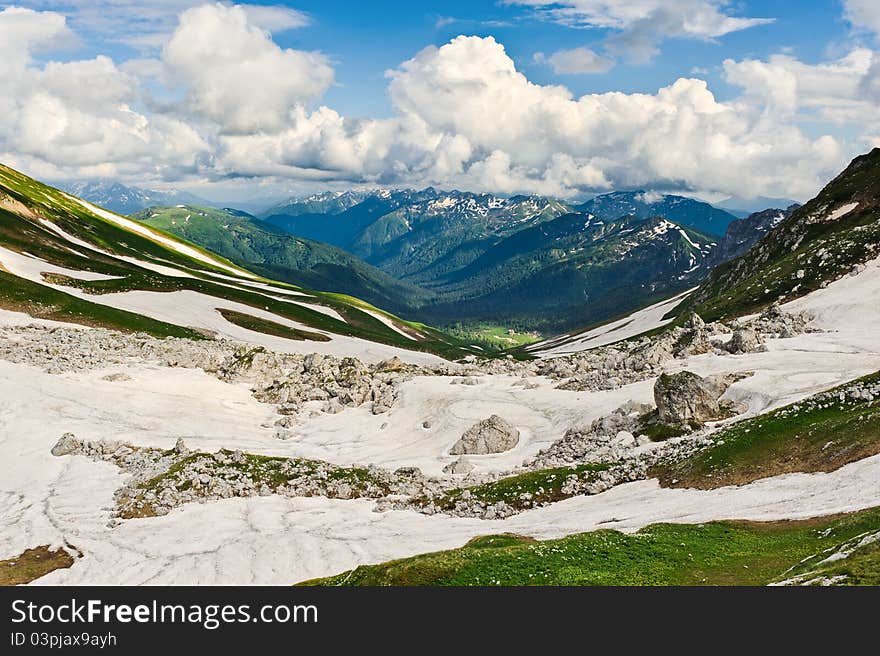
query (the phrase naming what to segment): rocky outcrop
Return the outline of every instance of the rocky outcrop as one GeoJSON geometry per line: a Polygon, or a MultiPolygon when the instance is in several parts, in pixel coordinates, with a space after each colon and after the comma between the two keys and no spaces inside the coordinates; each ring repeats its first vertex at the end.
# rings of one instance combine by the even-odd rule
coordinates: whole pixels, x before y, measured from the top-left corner
{"type": "Polygon", "coordinates": [[[237,450],[222,450],[215,453],[191,452],[179,438],[173,449],[142,448],[115,441],[77,439],[73,434],[65,433],[52,449],[53,456],[80,455],[114,464],[130,476],[125,485],[115,492],[118,518],[124,519],[168,514],[173,508],[189,502],[275,494],[291,497],[321,496],[339,499],[366,498],[377,499],[392,495],[416,495],[437,488],[437,482],[426,478],[415,468],[402,468],[395,473],[376,467],[341,467],[324,461],[253,455],[237,450]]]}
{"type": "Polygon", "coordinates": [[[745,253],[771,230],[784,221],[796,210],[801,206],[794,203],[785,209],[768,209],[753,213],[745,218],[734,220],[728,226],[724,237],[709,256],[709,269],[722,263],[733,259],[745,253]]]}
{"type": "Polygon", "coordinates": [[[77,453],[82,447],[81,443],[73,433],[67,432],[62,435],[62,436],[51,449],[51,454],[55,456],[62,456],[77,453]]]}
{"type": "Polygon", "coordinates": [[[486,419],[482,420],[467,430],[449,451],[450,455],[473,454],[487,454],[500,453],[514,448],[519,440],[519,430],[512,426],[498,415],[493,415],[486,419]]]}

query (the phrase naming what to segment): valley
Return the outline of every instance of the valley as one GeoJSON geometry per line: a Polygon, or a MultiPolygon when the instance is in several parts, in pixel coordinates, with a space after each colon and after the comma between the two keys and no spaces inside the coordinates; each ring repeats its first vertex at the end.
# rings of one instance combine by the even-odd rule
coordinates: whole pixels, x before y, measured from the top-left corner
{"type": "Polygon", "coordinates": [[[769,230],[777,212],[738,220],[728,213],[691,198],[636,192],[606,194],[576,207],[551,198],[515,196],[507,199],[485,194],[440,191],[432,188],[419,191],[374,191],[319,194],[265,210],[261,219],[232,209],[217,210],[198,206],[152,207],[133,214],[136,219],[199,244],[270,277],[357,296],[406,318],[476,336],[477,345],[496,349],[510,345],[501,339],[479,340],[479,325],[494,323],[518,333],[536,332],[547,335],[602,322],[686,289],[706,276],[712,267],[745,251],[769,230]],[[723,238],[730,224],[736,237],[723,238]]]}
{"type": "MultiPolygon", "coordinates": [[[[187,205],[119,216],[4,167],[0,171],[0,468],[0,566],[33,584],[344,584],[858,584],[876,581],[880,462],[880,342],[880,283],[874,177],[880,168],[880,149],[857,160],[804,207],[756,217],[752,245],[727,263],[712,264],[723,235],[682,224],[694,215],[607,217],[520,197],[501,202],[465,195],[438,215],[419,209],[439,200],[323,195],[302,203],[304,222],[322,213],[394,207],[372,234],[405,235],[417,253],[432,252],[436,240],[415,241],[400,225],[439,221],[447,226],[433,236],[451,247],[432,260],[424,279],[395,250],[398,237],[360,242],[364,258],[242,212],[187,205]],[[443,313],[459,330],[440,331],[401,312],[417,293],[425,313],[443,313]],[[475,242],[446,239],[475,218],[475,242]],[[349,270],[348,289],[324,288],[349,270]],[[469,303],[497,319],[483,324],[469,303]],[[502,344],[491,353],[479,345],[490,338],[502,344]],[[530,334],[535,324],[549,329],[544,338],[530,334]]],[[[744,227],[729,216],[729,248],[743,249],[744,227]]]]}

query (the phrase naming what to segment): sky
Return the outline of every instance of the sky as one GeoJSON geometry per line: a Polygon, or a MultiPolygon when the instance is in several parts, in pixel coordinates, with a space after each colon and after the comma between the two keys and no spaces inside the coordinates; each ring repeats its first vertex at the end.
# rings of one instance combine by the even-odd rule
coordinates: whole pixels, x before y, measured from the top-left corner
{"type": "Polygon", "coordinates": [[[249,199],[365,187],[441,187],[506,194],[529,193],[575,198],[624,188],[684,193],[712,200],[764,196],[807,200],[856,155],[880,145],[880,8],[878,0],[481,0],[405,3],[384,0],[233,4],[178,0],[39,0],[15,3],[0,2],[0,161],[44,180],[111,179],[153,188],[183,187],[214,200],[249,199]]]}

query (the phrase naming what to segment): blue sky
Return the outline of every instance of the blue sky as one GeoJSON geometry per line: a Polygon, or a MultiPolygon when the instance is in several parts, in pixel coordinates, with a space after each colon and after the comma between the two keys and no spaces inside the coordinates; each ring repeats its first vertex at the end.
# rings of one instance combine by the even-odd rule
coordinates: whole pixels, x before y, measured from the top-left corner
{"type": "MultiPolygon", "coordinates": [[[[551,67],[533,62],[534,53],[584,46],[597,48],[612,30],[571,28],[541,17],[534,9],[485,0],[404,3],[394,0],[372,0],[363,3],[343,0],[304,0],[300,2],[250,3],[288,7],[309,14],[309,29],[291,29],[273,35],[280,47],[324,51],[336,64],[337,84],[328,91],[325,102],[347,114],[363,116],[387,116],[392,114],[384,73],[428,45],[441,45],[460,34],[496,37],[529,79],[542,84],[565,84],[577,95],[607,91],[650,92],[680,77],[693,75],[694,68],[707,69],[700,76],[711,81],[719,98],[731,97],[737,91],[724,83],[719,68],[723,59],[762,58],[787,49],[804,61],[817,63],[854,40],[850,24],[844,19],[840,0],[769,0],[734,3],[737,15],[774,18],[774,23],[729,34],[714,40],[674,39],[663,44],[662,55],[647,63],[629,64],[622,62],[608,73],[588,75],[556,75],[551,67]]],[[[140,56],[140,51],[117,43],[86,25],[80,33],[84,39],[81,48],[53,53],[54,58],[75,58],[111,52],[121,59],[140,56]]],[[[9,3],[57,10],[75,17],[70,3],[9,3]]]]}
{"type": "Polygon", "coordinates": [[[363,186],[451,185],[508,193],[527,192],[575,195],[635,186],[682,191],[714,198],[754,195],[807,196],[854,155],[878,143],[880,124],[871,95],[880,84],[880,57],[875,57],[880,11],[872,0],[741,1],[711,0],[532,0],[419,2],[312,0],[286,3],[204,4],[191,0],[161,0],[142,6],[132,0],[38,1],[1,4],[0,35],[15,52],[7,77],[16,97],[5,132],[0,132],[0,158],[47,178],[110,177],[156,186],[176,185],[235,195],[363,186]]]}

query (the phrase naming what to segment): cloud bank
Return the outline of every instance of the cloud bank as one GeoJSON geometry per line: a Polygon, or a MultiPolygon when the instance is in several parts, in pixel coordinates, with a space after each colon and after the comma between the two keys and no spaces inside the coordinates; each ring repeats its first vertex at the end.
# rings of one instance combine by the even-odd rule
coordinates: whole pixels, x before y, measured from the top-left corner
{"type": "MultiPolygon", "coordinates": [[[[870,49],[857,48],[841,59],[811,66],[785,54],[762,60],[724,61],[724,78],[743,91],[735,100],[720,102],[703,79],[682,77],[652,93],[601,93],[576,97],[564,86],[535,84],[522,73],[501,44],[491,37],[458,36],[442,46],[429,46],[385,74],[394,114],[385,119],[352,119],[319,102],[334,80],[333,63],[323,54],[279,47],[257,11],[244,7],[211,3],[183,10],[157,55],[119,65],[106,56],[80,61],[38,63],[35,57],[73,35],[63,15],[13,8],[0,12],[0,72],[10,92],[0,96],[0,159],[46,178],[103,177],[194,182],[254,177],[328,185],[442,186],[507,193],[529,192],[563,196],[620,188],[661,188],[741,196],[778,195],[807,198],[852,155],[853,146],[802,124],[806,121],[868,126],[858,150],[880,133],[876,100],[879,93],[877,56],[870,49]]],[[[527,2],[557,19],[609,25],[624,34],[637,29],[638,19],[626,8],[638,4],[645,12],[662,11],[659,0],[633,2],[527,2]]],[[[676,17],[680,30],[700,38],[713,38],[759,19],[734,18],[721,11],[727,3],[698,0],[688,15],[676,17]]],[[[561,72],[582,72],[599,65],[586,51],[546,59],[561,72]]]]}

